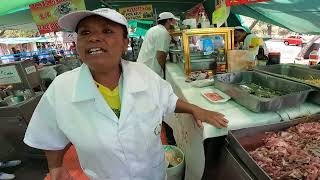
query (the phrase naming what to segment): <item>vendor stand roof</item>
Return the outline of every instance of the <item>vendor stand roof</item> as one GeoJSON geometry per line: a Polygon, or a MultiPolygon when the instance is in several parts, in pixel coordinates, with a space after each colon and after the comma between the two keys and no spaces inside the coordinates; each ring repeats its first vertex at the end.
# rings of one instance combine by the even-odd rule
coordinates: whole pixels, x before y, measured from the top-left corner
{"type": "MultiPolygon", "coordinates": [[[[234,14],[239,14],[247,16],[269,23],[283,27],[296,32],[308,34],[320,34],[320,21],[317,20],[320,18],[320,1],[316,0],[310,0],[306,1],[302,0],[272,0],[272,1],[254,4],[233,6],[231,8],[231,14],[228,20],[228,25],[231,26],[239,25],[240,22],[234,14]]],[[[105,1],[95,0],[85,0],[86,6],[87,9],[91,10],[103,7],[109,7],[117,9],[124,7],[151,4],[158,14],[159,13],[165,11],[170,11],[177,15],[187,11],[189,9],[202,2],[210,18],[215,5],[215,0],[177,0],[173,1],[165,0],[148,0],[144,1],[116,0],[105,1]]],[[[14,0],[2,0],[0,3],[0,29],[37,29],[33,22],[28,5],[32,3],[38,2],[41,0],[26,0],[22,1],[14,0]]]]}

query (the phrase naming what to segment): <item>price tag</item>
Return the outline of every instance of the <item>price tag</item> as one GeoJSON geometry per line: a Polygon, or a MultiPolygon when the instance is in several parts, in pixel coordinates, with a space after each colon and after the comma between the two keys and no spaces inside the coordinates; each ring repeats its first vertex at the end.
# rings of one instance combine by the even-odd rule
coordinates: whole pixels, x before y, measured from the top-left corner
{"type": "Polygon", "coordinates": [[[26,67],[25,70],[27,74],[30,74],[36,72],[36,67],[34,66],[28,66],[30,67],[26,67]]]}
{"type": "Polygon", "coordinates": [[[14,84],[20,83],[22,82],[20,77],[17,71],[15,66],[14,65],[12,66],[6,66],[0,67],[0,83],[1,85],[14,84]]]}

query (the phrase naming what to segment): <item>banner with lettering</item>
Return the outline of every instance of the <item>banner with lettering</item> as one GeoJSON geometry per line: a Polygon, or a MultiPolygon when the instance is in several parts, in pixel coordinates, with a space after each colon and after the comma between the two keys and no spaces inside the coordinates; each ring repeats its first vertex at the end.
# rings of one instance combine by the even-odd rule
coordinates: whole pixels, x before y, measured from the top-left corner
{"type": "Polygon", "coordinates": [[[217,0],[217,4],[213,13],[212,14],[212,24],[216,24],[218,28],[219,27],[224,24],[229,16],[230,12],[230,7],[226,6],[226,1],[224,0],[217,0]]]}
{"type": "Polygon", "coordinates": [[[136,6],[123,8],[119,8],[119,12],[126,17],[129,22],[129,20],[144,19],[152,19],[154,18],[153,13],[153,9],[152,5],[143,5],[139,6],[136,6]]]}
{"type": "Polygon", "coordinates": [[[245,4],[252,4],[260,2],[265,2],[270,1],[272,0],[226,0],[226,5],[229,6],[233,6],[245,4]]]}
{"type": "Polygon", "coordinates": [[[40,2],[33,4],[30,5],[30,8],[33,19],[37,26],[40,33],[41,34],[43,34],[51,32],[56,32],[61,30],[59,26],[58,25],[58,19],[62,16],[69,13],[70,12],[80,10],[85,10],[85,4],[84,0],[44,0],[40,2]]]}

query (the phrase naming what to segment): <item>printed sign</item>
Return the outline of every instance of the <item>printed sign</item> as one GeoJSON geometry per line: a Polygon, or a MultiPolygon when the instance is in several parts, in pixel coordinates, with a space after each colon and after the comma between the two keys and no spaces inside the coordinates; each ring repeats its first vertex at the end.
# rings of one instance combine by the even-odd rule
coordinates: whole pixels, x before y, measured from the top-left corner
{"type": "Polygon", "coordinates": [[[27,74],[30,74],[36,72],[36,67],[34,66],[28,66],[30,67],[26,67],[25,70],[27,74]]]}
{"type": "Polygon", "coordinates": [[[219,0],[215,10],[212,14],[212,24],[216,24],[217,26],[218,27],[219,27],[226,22],[228,17],[229,17],[230,11],[230,7],[227,7],[225,1],[223,0],[219,0]]]}
{"type": "Polygon", "coordinates": [[[69,13],[70,12],[80,10],[85,10],[85,5],[84,0],[45,0],[38,3],[32,4],[31,3],[30,8],[33,19],[37,26],[40,33],[41,34],[43,34],[51,32],[56,32],[61,30],[58,24],[58,19],[62,16],[69,13]]]}
{"type": "Polygon", "coordinates": [[[123,8],[121,8],[120,7],[119,12],[126,17],[129,22],[129,20],[142,19],[153,19],[153,10],[152,5],[142,5],[140,6],[129,7],[123,8]]]}
{"type": "Polygon", "coordinates": [[[13,65],[11,66],[6,66],[0,67],[0,85],[4,85],[13,84],[21,83],[22,82],[20,77],[17,71],[15,66],[13,65]]]}
{"type": "Polygon", "coordinates": [[[272,0],[226,0],[226,5],[229,6],[234,6],[244,4],[252,4],[260,2],[265,2],[270,1],[272,0]]]}
{"type": "Polygon", "coordinates": [[[201,13],[205,12],[205,7],[204,9],[203,3],[200,3],[198,4],[192,8],[186,11],[185,14],[186,18],[184,19],[196,18],[197,20],[198,22],[198,20],[201,16],[201,13]]]}

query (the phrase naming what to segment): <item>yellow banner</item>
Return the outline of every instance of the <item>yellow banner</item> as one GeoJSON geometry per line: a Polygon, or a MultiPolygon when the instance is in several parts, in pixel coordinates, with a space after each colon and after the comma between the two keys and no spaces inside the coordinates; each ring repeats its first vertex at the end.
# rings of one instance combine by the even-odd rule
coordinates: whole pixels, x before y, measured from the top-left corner
{"type": "Polygon", "coordinates": [[[152,19],[153,17],[153,9],[152,5],[142,5],[140,6],[136,6],[123,8],[119,8],[119,12],[126,17],[129,22],[129,20],[140,19],[152,19]]]}
{"type": "Polygon", "coordinates": [[[61,30],[57,23],[60,17],[73,11],[84,10],[86,9],[85,6],[84,0],[45,0],[38,3],[32,4],[31,3],[30,8],[33,19],[37,26],[41,34],[52,32],[56,32],[61,30]]]}

